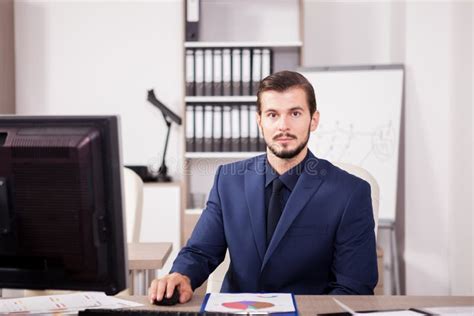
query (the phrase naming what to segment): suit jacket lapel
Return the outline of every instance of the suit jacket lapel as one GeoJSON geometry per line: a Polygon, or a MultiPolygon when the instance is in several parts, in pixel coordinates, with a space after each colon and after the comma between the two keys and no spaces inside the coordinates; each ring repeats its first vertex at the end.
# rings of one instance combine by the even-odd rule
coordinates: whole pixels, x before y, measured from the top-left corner
{"type": "Polygon", "coordinates": [[[262,270],[267,262],[293,222],[309,201],[317,191],[323,181],[320,175],[321,175],[322,167],[318,160],[310,152],[310,159],[314,159],[318,162],[316,166],[312,163],[313,168],[305,167],[294,189],[287,202],[279,221],[264,257],[261,269],[262,270]]]}
{"type": "Polygon", "coordinates": [[[249,164],[248,169],[244,176],[245,194],[249,212],[251,224],[257,249],[261,261],[263,261],[266,245],[266,223],[265,204],[264,200],[265,194],[265,155],[256,157],[255,161],[249,164]]]}

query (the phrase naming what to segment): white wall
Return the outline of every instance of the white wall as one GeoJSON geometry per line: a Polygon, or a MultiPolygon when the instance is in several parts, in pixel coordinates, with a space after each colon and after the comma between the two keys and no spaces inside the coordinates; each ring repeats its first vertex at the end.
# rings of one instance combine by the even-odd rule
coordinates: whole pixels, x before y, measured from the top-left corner
{"type": "MultiPolygon", "coordinates": [[[[184,114],[183,96],[184,90],[183,53],[183,4],[181,0],[141,1],[46,1],[23,0],[15,2],[15,24],[17,91],[17,114],[120,114],[122,119],[122,135],[125,164],[149,164],[156,161],[162,153],[166,127],[160,112],[146,101],[147,90],[153,87],[158,98],[180,116],[184,114]]],[[[182,151],[182,128],[174,125],[171,132],[168,156],[169,166],[176,174],[182,151]]]]}
{"type": "Polygon", "coordinates": [[[381,63],[394,62],[393,56],[394,46],[392,32],[398,32],[399,28],[403,28],[403,24],[394,27],[393,14],[395,5],[385,1],[374,2],[352,1],[329,1],[307,0],[303,1],[304,23],[303,31],[304,35],[303,65],[314,66],[345,65],[351,64],[362,65],[381,63]]]}
{"type": "Polygon", "coordinates": [[[300,41],[299,22],[299,0],[201,0],[201,13],[199,39],[201,41],[242,41],[289,42],[300,41]]]}
{"type": "MultiPolygon", "coordinates": [[[[122,146],[125,164],[159,164],[166,135],[166,126],[160,111],[146,101],[148,89],[154,88],[157,98],[183,118],[184,111],[184,11],[183,0],[127,1],[49,1],[21,0],[15,2],[16,78],[17,107],[16,114],[81,114],[86,115],[117,114],[121,116],[121,125],[122,146]]],[[[181,186],[166,187],[155,184],[145,184],[144,195],[141,241],[173,241],[173,251],[165,267],[167,272],[178,250],[180,240],[181,186]]],[[[173,177],[178,180],[182,177],[183,127],[173,124],[167,155],[167,164],[173,177]]]]}
{"type": "Polygon", "coordinates": [[[400,177],[404,180],[399,188],[402,199],[397,215],[405,225],[402,230],[405,250],[402,261],[406,275],[406,294],[429,294],[438,295],[461,294],[474,294],[474,259],[472,165],[473,161],[472,136],[472,82],[473,2],[364,2],[360,1],[344,2],[305,1],[304,66],[395,63],[403,62],[406,67],[406,97],[404,117],[403,169],[400,177]]]}

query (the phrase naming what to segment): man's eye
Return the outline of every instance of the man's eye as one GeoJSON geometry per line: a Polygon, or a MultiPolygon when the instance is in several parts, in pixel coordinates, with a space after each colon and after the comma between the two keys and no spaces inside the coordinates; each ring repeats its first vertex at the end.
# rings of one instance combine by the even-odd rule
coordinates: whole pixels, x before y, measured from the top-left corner
{"type": "Polygon", "coordinates": [[[268,113],[268,117],[271,118],[275,118],[276,116],[276,114],[274,113],[268,113]]]}
{"type": "Polygon", "coordinates": [[[293,117],[297,117],[301,116],[301,112],[295,111],[297,112],[293,112],[292,115],[293,117]]]}

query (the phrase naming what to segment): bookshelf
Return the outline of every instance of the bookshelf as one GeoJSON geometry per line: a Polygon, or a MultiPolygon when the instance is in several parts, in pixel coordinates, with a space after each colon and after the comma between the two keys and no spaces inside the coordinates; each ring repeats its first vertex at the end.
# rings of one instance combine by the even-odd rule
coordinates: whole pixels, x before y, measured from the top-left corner
{"type": "Polygon", "coordinates": [[[295,70],[301,63],[302,43],[300,13],[302,5],[299,0],[263,0],[259,1],[241,0],[220,1],[216,0],[201,0],[198,41],[185,41],[184,46],[184,63],[185,67],[186,93],[184,100],[186,110],[184,127],[186,142],[184,158],[185,162],[184,188],[185,202],[185,210],[183,218],[182,240],[185,244],[194,225],[199,217],[204,206],[201,201],[206,200],[214,179],[216,170],[219,165],[253,157],[264,152],[264,145],[256,124],[256,92],[260,79],[271,73],[282,70],[295,70]],[[236,50],[240,58],[250,55],[250,61],[239,60],[240,73],[235,76],[235,64],[231,62],[227,70],[233,73],[224,75],[224,54],[230,54],[232,59],[236,50]],[[210,136],[214,137],[216,132],[220,139],[231,138],[229,147],[223,150],[224,145],[213,145],[206,148],[205,141],[210,136]],[[248,139],[250,144],[231,147],[235,140],[234,133],[236,122],[242,132],[242,127],[249,129],[238,137],[248,139]],[[269,65],[262,65],[264,61],[263,54],[255,67],[255,53],[260,54],[264,49],[270,52],[269,65]],[[217,70],[214,60],[206,65],[206,54],[213,57],[218,55],[217,70]],[[231,86],[237,80],[238,89],[230,88],[225,92],[223,87],[229,80],[231,86]],[[194,88],[188,82],[193,80],[197,86],[196,76],[200,76],[198,82],[204,87],[194,88]],[[227,114],[221,108],[232,109],[226,122],[221,118],[227,114]],[[196,65],[196,60],[190,61],[190,55],[196,56],[196,52],[202,60],[196,65]],[[202,137],[202,144],[196,147],[188,145],[202,137]],[[255,147],[250,141],[256,137],[260,139],[260,146],[255,147]],[[214,84],[216,76],[220,84],[206,88],[206,78],[209,84],[214,84]],[[214,114],[206,116],[206,106],[214,114]],[[259,66],[262,71],[266,66],[266,71],[254,72],[259,66]],[[237,108],[239,112],[237,120],[234,113],[237,108]],[[196,113],[201,116],[196,124],[196,113]],[[283,16],[285,23],[274,23],[280,21],[283,16]],[[203,127],[196,135],[196,128],[203,127]],[[221,124],[215,124],[215,120],[221,120],[221,124]],[[215,131],[216,126],[223,131],[215,131]],[[251,67],[245,71],[244,66],[251,67]],[[202,70],[203,74],[195,73],[202,70]],[[216,70],[222,74],[215,74],[216,70]],[[226,132],[224,128],[231,129],[226,132]]]}

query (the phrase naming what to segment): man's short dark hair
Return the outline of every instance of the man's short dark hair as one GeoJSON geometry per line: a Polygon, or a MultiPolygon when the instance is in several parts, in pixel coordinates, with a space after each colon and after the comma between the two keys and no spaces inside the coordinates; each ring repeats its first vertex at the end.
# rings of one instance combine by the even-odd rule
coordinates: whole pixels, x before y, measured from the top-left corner
{"type": "Polygon", "coordinates": [[[272,91],[283,92],[291,88],[297,87],[303,89],[306,95],[310,113],[311,117],[317,109],[316,99],[313,87],[309,81],[305,77],[299,73],[285,70],[270,75],[265,78],[260,82],[259,87],[257,94],[257,112],[261,115],[261,94],[266,91],[272,91]]]}

